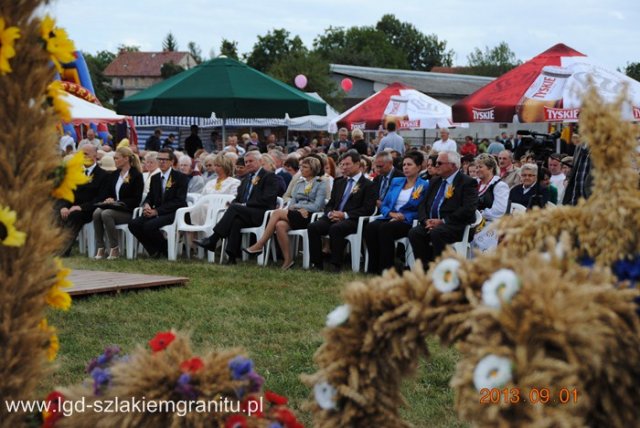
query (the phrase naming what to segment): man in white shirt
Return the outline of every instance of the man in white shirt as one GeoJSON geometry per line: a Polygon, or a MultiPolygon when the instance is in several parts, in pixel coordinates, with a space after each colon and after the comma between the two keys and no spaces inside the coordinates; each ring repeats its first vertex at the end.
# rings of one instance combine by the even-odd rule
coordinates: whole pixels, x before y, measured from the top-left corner
{"type": "Polygon", "coordinates": [[[89,128],[86,133],[86,138],[80,141],[78,145],[78,149],[82,148],[84,145],[89,144],[93,145],[96,149],[96,150],[101,149],[103,144],[102,142],[103,141],[98,138],[96,138],[95,131],[91,128],[89,128]]]}
{"type": "Polygon", "coordinates": [[[223,151],[226,152],[230,152],[228,151],[234,152],[241,156],[245,154],[245,149],[239,146],[238,143],[238,137],[234,135],[230,135],[228,138],[228,145],[224,147],[223,151]]]}
{"type": "Polygon", "coordinates": [[[59,143],[59,148],[63,155],[65,155],[74,151],[75,149],[75,143],[74,139],[70,136],[70,132],[68,131],[60,138],[59,143]]]}
{"type": "Polygon", "coordinates": [[[457,143],[453,140],[449,139],[449,133],[448,129],[441,129],[440,133],[441,139],[434,142],[432,149],[438,152],[438,153],[446,151],[451,151],[458,152],[457,143]]]}
{"type": "Polygon", "coordinates": [[[562,155],[555,153],[549,156],[548,163],[548,168],[551,174],[550,181],[553,186],[555,186],[558,191],[558,200],[561,200],[561,196],[564,192],[564,182],[566,178],[565,174],[562,171],[562,155]]]}

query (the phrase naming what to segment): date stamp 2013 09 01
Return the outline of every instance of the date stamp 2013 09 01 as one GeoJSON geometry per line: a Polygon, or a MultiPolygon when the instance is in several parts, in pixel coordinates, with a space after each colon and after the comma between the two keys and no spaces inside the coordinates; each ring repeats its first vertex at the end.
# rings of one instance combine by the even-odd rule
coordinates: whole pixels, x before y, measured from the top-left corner
{"type": "Polygon", "coordinates": [[[482,388],[480,391],[480,404],[485,404],[489,405],[502,403],[509,404],[547,404],[551,405],[558,404],[564,405],[571,404],[576,404],[578,401],[578,392],[577,388],[563,387],[554,390],[546,387],[539,388],[533,387],[527,389],[516,387],[512,388],[482,388]]]}

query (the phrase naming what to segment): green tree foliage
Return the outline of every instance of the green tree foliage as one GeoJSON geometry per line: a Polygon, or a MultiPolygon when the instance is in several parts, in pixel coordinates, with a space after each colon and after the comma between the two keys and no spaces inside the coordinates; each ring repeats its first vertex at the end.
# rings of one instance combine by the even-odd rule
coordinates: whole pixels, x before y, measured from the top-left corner
{"type": "Polygon", "coordinates": [[[237,48],[238,42],[236,41],[231,41],[223,37],[220,49],[221,55],[224,55],[232,59],[239,60],[238,52],[237,48]]]}
{"type": "Polygon", "coordinates": [[[474,51],[467,56],[469,68],[465,71],[471,74],[486,76],[497,77],[503,74],[521,64],[522,62],[516,58],[515,54],[509,47],[507,43],[503,41],[497,46],[490,49],[487,45],[483,53],[477,46],[474,51]]]}
{"type": "Polygon", "coordinates": [[[203,63],[202,62],[202,52],[200,48],[195,42],[192,41],[188,43],[188,48],[189,52],[192,56],[197,64],[203,63]]]}
{"type": "Polygon", "coordinates": [[[139,52],[140,50],[140,46],[133,45],[129,45],[119,44],[117,48],[118,52],[139,52]]]}
{"type": "Polygon", "coordinates": [[[163,41],[162,46],[163,44],[163,51],[167,51],[171,52],[179,50],[178,49],[177,41],[171,32],[169,32],[163,41]]]}
{"type": "Polygon", "coordinates": [[[269,31],[265,36],[258,36],[258,42],[254,44],[252,52],[244,56],[248,65],[258,70],[265,72],[276,62],[288,56],[306,52],[307,50],[298,35],[290,39],[290,33],[284,29],[274,29],[273,32],[269,31]]]}
{"type": "Polygon", "coordinates": [[[165,63],[164,63],[161,68],[161,75],[163,79],[166,79],[180,73],[181,72],[185,69],[181,66],[176,64],[172,61],[169,62],[165,63]]]}
{"type": "Polygon", "coordinates": [[[330,63],[335,63],[361,66],[406,69],[409,65],[404,52],[394,47],[385,34],[372,27],[352,27],[346,30],[341,27],[329,27],[324,34],[317,37],[313,43],[314,51],[330,63]]]}
{"type": "Polygon", "coordinates": [[[640,62],[636,62],[632,63],[627,63],[626,68],[625,66],[624,72],[627,76],[632,78],[638,81],[640,81],[640,62]]]}
{"type": "Polygon", "coordinates": [[[104,76],[104,69],[115,59],[116,55],[111,52],[102,50],[95,55],[83,52],[83,55],[87,64],[96,96],[105,107],[112,108],[113,106],[111,102],[112,96],[109,79],[104,76]]]}
{"type": "Polygon", "coordinates": [[[376,25],[376,30],[382,32],[396,49],[404,52],[410,69],[421,71],[429,71],[435,66],[451,66],[454,51],[446,49],[446,41],[439,41],[436,34],[426,35],[421,32],[412,24],[399,21],[393,14],[385,14],[376,25]]]}
{"type": "Polygon", "coordinates": [[[306,76],[308,82],[306,87],[301,90],[306,92],[316,92],[324,99],[335,108],[342,109],[343,92],[337,90],[337,84],[330,77],[329,63],[316,53],[312,53],[304,54],[300,53],[285,57],[273,64],[268,71],[269,75],[294,87],[294,79],[298,74],[302,74],[306,76]]]}

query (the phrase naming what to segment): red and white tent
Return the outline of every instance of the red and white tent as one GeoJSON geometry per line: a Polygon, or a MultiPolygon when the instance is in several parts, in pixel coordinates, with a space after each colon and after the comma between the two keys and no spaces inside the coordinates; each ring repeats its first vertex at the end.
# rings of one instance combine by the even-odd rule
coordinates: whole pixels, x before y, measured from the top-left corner
{"type": "Polygon", "coordinates": [[[367,130],[377,130],[387,122],[391,120],[395,121],[398,129],[423,129],[446,128],[454,125],[451,119],[451,107],[408,86],[396,82],[359,103],[332,120],[329,124],[329,132],[337,132],[338,128],[344,127],[350,130],[358,129],[367,130]]]}
{"type": "Polygon", "coordinates": [[[625,107],[623,114],[626,120],[640,120],[640,83],[619,72],[606,69],[593,63],[587,56],[563,44],[558,44],[523,64],[511,70],[452,106],[454,121],[467,122],[532,123],[541,122],[578,122],[582,96],[588,87],[589,80],[593,81],[598,91],[605,101],[612,102],[627,84],[631,103],[625,107]]]}

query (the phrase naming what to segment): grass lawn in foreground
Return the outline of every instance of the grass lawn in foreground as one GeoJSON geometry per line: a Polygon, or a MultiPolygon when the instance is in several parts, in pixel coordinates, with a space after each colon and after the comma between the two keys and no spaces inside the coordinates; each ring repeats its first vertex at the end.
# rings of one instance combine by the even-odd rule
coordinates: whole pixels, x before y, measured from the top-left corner
{"type": "MultiPolygon", "coordinates": [[[[301,414],[301,419],[309,426],[312,417],[299,411],[300,404],[309,396],[309,389],[299,381],[299,374],[314,372],[313,355],[322,342],[320,332],[324,326],[326,314],[341,303],[339,292],[348,281],[364,277],[350,273],[335,275],[296,269],[283,272],[278,268],[261,268],[252,262],[235,266],[221,266],[198,261],[135,260],[95,261],[82,256],[64,259],[65,266],[80,269],[185,276],[191,279],[186,286],[158,288],[75,298],[69,312],[49,311],[49,322],[59,330],[60,352],[56,361],[57,369],[41,383],[43,395],[56,386],[79,382],[87,376],[84,371],[87,361],[101,353],[106,345],[119,344],[125,353],[132,351],[138,343],[145,346],[155,333],[173,328],[191,332],[194,351],[199,353],[212,348],[243,347],[255,363],[257,372],[264,376],[266,388],[288,396],[292,407],[301,414]]],[[[402,415],[419,427],[459,427],[453,408],[453,394],[448,385],[458,357],[455,350],[441,348],[430,338],[432,357],[428,362],[421,362],[417,378],[406,380],[403,390],[409,404],[402,415]]]]}

